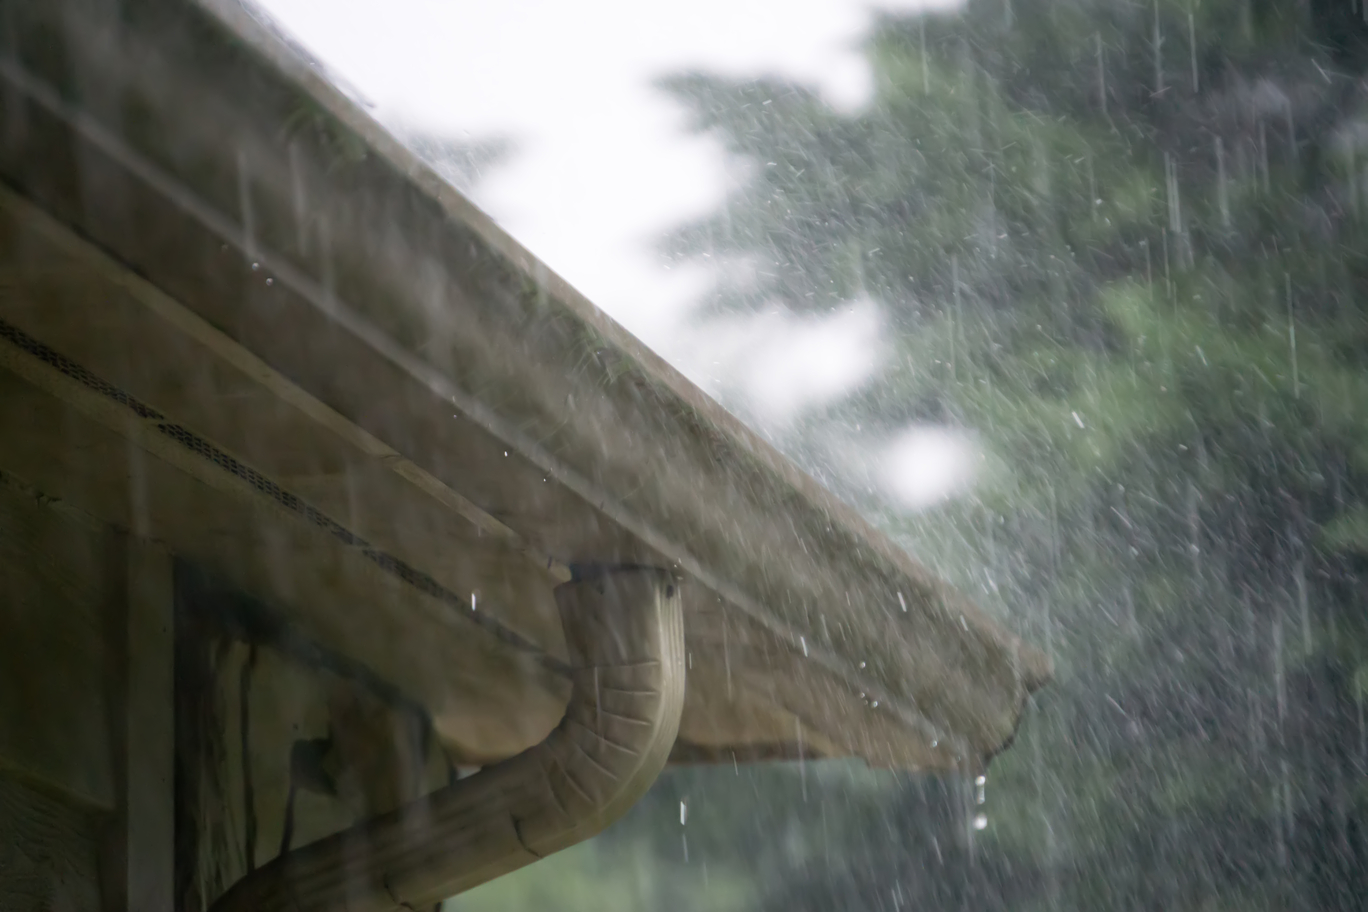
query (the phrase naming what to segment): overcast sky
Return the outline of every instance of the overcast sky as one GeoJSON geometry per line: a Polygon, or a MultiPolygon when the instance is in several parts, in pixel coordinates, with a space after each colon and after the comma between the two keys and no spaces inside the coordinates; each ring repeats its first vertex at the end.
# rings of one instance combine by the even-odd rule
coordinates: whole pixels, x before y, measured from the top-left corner
{"type": "MultiPolygon", "coordinates": [[[[780,429],[803,410],[853,389],[877,370],[884,355],[878,302],[859,301],[824,319],[799,319],[783,311],[703,325],[689,315],[710,280],[702,267],[673,267],[653,247],[666,230],[715,208],[727,190],[729,176],[721,148],[711,140],[686,133],[681,109],[651,86],[658,76],[694,69],[738,76],[772,75],[807,82],[838,107],[855,110],[871,93],[871,75],[858,49],[876,10],[926,8],[928,0],[691,0],[675,4],[620,0],[257,0],[263,9],[365,99],[381,122],[461,139],[505,138],[513,142],[513,154],[484,174],[473,190],[474,200],[515,237],[612,316],[710,392],[740,391],[752,416],[769,430],[780,429]]],[[[912,507],[935,499],[949,483],[937,483],[933,462],[946,463],[945,447],[930,453],[944,436],[920,434],[890,448],[884,478],[917,478],[889,489],[912,507]]]]}

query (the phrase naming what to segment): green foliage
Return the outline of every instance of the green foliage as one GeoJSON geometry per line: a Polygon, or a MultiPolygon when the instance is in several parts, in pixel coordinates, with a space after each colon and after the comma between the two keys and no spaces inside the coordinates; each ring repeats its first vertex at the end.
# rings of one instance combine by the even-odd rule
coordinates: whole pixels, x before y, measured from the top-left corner
{"type": "Polygon", "coordinates": [[[698,907],[725,912],[738,912],[755,907],[754,884],[740,871],[722,867],[703,884],[701,874],[691,871],[684,875],[672,865],[657,858],[646,846],[620,847],[610,852],[603,843],[593,841],[581,844],[549,858],[523,873],[501,877],[444,904],[445,912],[508,912],[512,910],[536,910],[540,912],[627,912],[660,907],[662,898],[688,895],[698,907]]]}
{"type": "MultiPolygon", "coordinates": [[[[914,549],[1054,652],[1060,673],[1016,747],[996,762],[980,864],[953,874],[970,882],[1010,869],[981,901],[1005,906],[1210,908],[1213,895],[1291,907],[1344,908],[1368,875],[1368,821],[1350,796],[1364,777],[1361,680],[1368,644],[1363,605],[1368,427],[1363,196],[1365,25],[1330,3],[984,0],[956,14],[885,20],[867,45],[878,88],[871,106],[850,116],[827,110],[813,93],[776,83],[679,76],[664,83],[753,175],[716,215],[676,232],[667,248],[726,264],[714,307],[825,311],[864,293],[882,302],[897,333],[888,371],[830,412],[826,419],[892,430],[914,421],[958,424],[976,432],[991,457],[973,500],[910,518],[872,501],[865,505],[914,549]]],[[[894,864],[860,881],[908,882],[894,864]]],[[[963,830],[954,814],[941,823],[905,822],[963,830]]]]}

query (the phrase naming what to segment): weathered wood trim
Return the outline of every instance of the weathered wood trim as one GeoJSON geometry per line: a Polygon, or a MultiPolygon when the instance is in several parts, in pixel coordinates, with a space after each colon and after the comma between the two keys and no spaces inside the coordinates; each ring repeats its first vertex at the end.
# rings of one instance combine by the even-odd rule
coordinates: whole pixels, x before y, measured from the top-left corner
{"type": "Polygon", "coordinates": [[[10,476],[0,474],[0,773],[69,803],[108,813],[116,807],[117,780],[112,768],[111,688],[106,623],[109,614],[108,577],[121,572],[119,561],[109,553],[108,528],[96,523],[79,523],[55,508],[43,494],[14,484],[10,476]]]}
{"type": "Polygon", "coordinates": [[[104,571],[102,575],[103,664],[104,694],[113,794],[112,813],[103,818],[99,831],[99,886],[104,912],[132,912],[128,904],[129,868],[127,777],[130,763],[128,720],[129,631],[128,620],[128,536],[123,530],[105,526],[103,540],[104,571]]]}
{"type": "Polygon", "coordinates": [[[115,784],[115,808],[102,829],[100,878],[105,912],[171,912],[174,875],[174,662],[173,597],[170,556],[156,544],[110,528],[106,536],[106,638],[109,726],[115,784]]]}
{"type": "Polygon", "coordinates": [[[215,724],[212,694],[213,682],[209,651],[212,640],[208,632],[209,622],[187,596],[182,578],[185,571],[182,564],[173,569],[174,673],[174,869],[173,906],[179,910],[198,910],[205,905],[199,873],[208,850],[207,825],[202,799],[207,772],[211,767],[206,756],[215,724]]]}
{"type": "Polygon", "coordinates": [[[171,556],[155,544],[141,539],[128,540],[128,576],[126,713],[127,743],[123,825],[126,840],[127,906],[137,912],[173,912],[174,852],[174,599],[171,556]]]}

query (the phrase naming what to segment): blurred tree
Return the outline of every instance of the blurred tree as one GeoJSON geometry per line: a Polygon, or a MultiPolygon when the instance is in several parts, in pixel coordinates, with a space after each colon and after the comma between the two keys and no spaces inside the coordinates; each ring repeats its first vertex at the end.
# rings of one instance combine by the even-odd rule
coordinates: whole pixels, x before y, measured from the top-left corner
{"type": "Polygon", "coordinates": [[[867,46],[877,85],[872,103],[854,114],[837,112],[800,86],[690,75],[663,83],[750,173],[718,213],[675,234],[670,251],[722,263],[714,309],[828,312],[866,294],[884,305],[895,352],[879,379],[805,424],[791,451],[814,461],[831,426],[892,434],[912,423],[951,424],[975,431],[987,457],[973,498],[909,518],[852,485],[846,490],[908,544],[1053,652],[1059,672],[1015,746],[993,765],[980,833],[972,802],[925,797],[948,784],[904,779],[844,804],[848,848],[769,891],[771,909],[1013,908],[1359,909],[1368,901],[1368,611],[1368,305],[1368,169],[1368,8],[1333,0],[973,0],[957,13],[883,20],[867,46]]]}

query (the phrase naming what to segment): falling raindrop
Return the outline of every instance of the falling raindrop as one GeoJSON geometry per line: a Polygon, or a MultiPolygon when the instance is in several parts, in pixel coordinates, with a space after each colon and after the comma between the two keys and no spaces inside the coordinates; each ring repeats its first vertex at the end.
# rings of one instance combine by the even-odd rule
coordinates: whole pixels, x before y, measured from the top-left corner
{"type": "Polygon", "coordinates": [[[952,381],[957,379],[957,364],[958,360],[957,351],[958,336],[961,329],[961,296],[959,262],[957,253],[951,255],[953,306],[950,340],[950,364],[952,381]]]}
{"type": "Polygon", "coordinates": [[[1309,603],[1306,580],[1305,565],[1304,561],[1298,561],[1295,571],[1296,596],[1299,609],[1303,640],[1303,647],[1306,654],[1311,655],[1313,647],[1309,603]]]}
{"type": "Polygon", "coordinates": [[[1156,97],[1162,96],[1165,88],[1164,81],[1162,50],[1163,41],[1160,22],[1160,9],[1157,0],[1154,5],[1153,37],[1152,42],[1154,74],[1154,88],[1153,92],[1156,97]]]}
{"type": "Polygon", "coordinates": [[[1095,41],[1097,65],[1098,89],[1102,115],[1107,117],[1107,89],[1105,65],[1102,37],[1100,31],[1095,33],[1095,41]]]}
{"type": "MultiPolygon", "coordinates": [[[[245,154],[240,148],[237,153],[237,175],[239,203],[239,216],[242,233],[242,248],[248,258],[253,260],[257,257],[253,206],[251,196],[251,184],[245,154]]],[[[252,266],[254,270],[258,268],[255,261],[252,266]]]]}
{"type": "Polygon", "coordinates": [[[1289,98],[1285,106],[1286,127],[1287,129],[1290,157],[1294,164],[1297,160],[1299,151],[1292,103],[1289,98]]]}
{"type": "Polygon", "coordinates": [[[730,653],[729,644],[728,625],[724,622],[722,625],[723,649],[727,696],[728,700],[731,700],[733,695],[732,672],[730,661],[730,653]]]}
{"type": "Polygon", "coordinates": [[[1230,216],[1228,182],[1226,170],[1223,142],[1221,136],[1216,136],[1214,141],[1217,170],[1217,192],[1218,204],[1223,228],[1231,228],[1230,216]]]}
{"type": "Polygon", "coordinates": [[[296,234],[296,241],[299,252],[308,254],[308,208],[302,176],[302,168],[298,143],[290,142],[287,148],[296,234]]]}
{"type": "Polygon", "coordinates": [[[1284,273],[1288,317],[1287,319],[1291,368],[1294,398],[1300,399],[1300,390],[1294,307],[1291,282],[1289,273],[1284,273]]]}
{"type": "Polygon", "coordinates": [[[920,57],[922,80],[922,88],[923,94],[929,93],[929,63],[926,46],[925,25],[925,18],[923,17],[918,19],[919,23],[920,57]]]}
{"type": "Polygon", "coordinates": [[[1199,76],[1197,56],[1197,43],[1195,35],[1195,19],[1193,13],[1189,11],[1188,16],[1192,91],[1196,94],[1199,90],[1199,76]]]}
{"type": "Polygon", "coordinates": [[[1259,164],[1259,171],[1263,193],[1268,193],[1270,188],[1270,177],[1267,142],[1265,122],[1261,118],[1257,125],[1257,133],[1258,147],[1260,159],[1259,164]]]}

